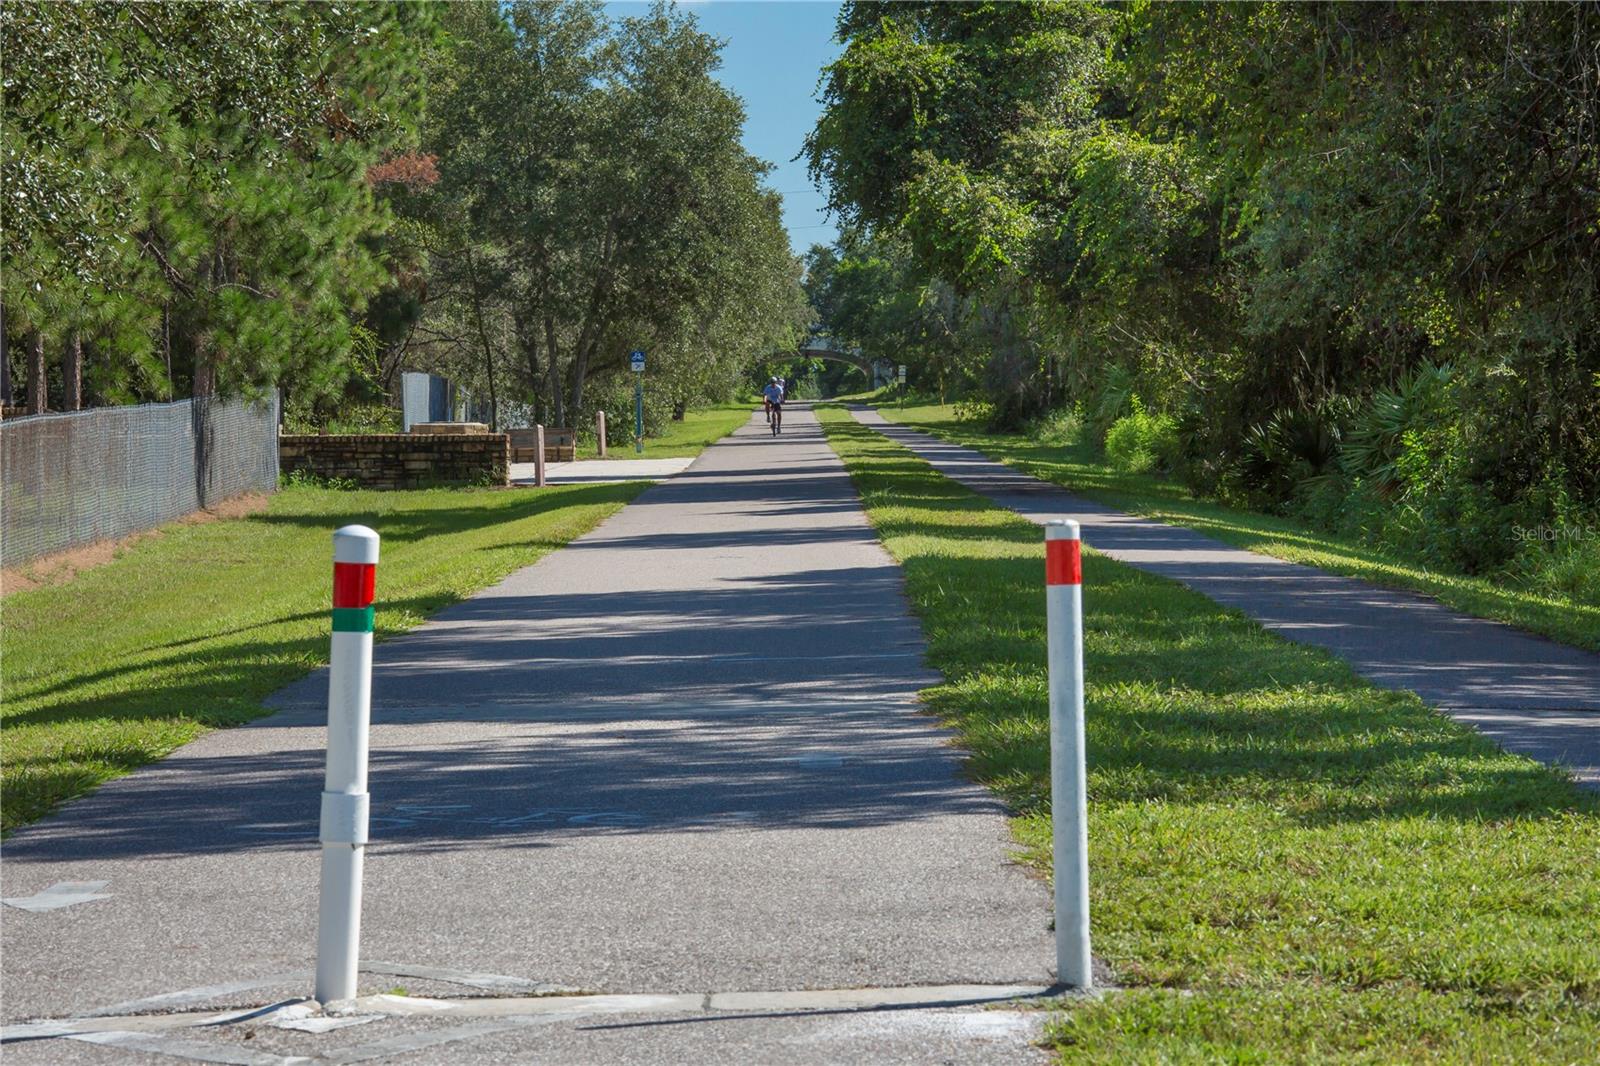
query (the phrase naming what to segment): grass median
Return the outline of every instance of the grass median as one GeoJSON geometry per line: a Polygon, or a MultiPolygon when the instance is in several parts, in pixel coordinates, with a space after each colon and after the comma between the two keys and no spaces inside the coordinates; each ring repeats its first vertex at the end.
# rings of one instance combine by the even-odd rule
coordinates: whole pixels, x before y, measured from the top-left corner
{"type": "MultiPolygon", "coordinates": [[[[1323,652],[1282,640],[1195,592],[1089,552],[1084,566],[1092,912],[1096,954],[1112,965],[1125,989],[1065,1010],[1047,1030],[1062,1059],[1071,1062],[1587,1062],[1600,1042],[1600,798],[1576,790],[1559,772],[1502,751],[1406,694],[1377,690],[1323,652]]],[[[912,454],[833,409],[820,414],[887,549],[899,560],[943,683],[923,695],[971,750],[970,771],[1010,803],[1022,858],[1048,869],[1048,741],[1041,530],[938,474],[912,454]]]]}
{"type": "Polygon", "coordinates": [[[263,514],[197,525],[172,525],[127,547],[118,557],[63,584],[16,592],[4,599],[0,651],[4,690],[0,722],[0,816],[6,831],[36,819],[60,803],[177,748],[211,728],[241,723],[265,713],[260,701],[283,685],[327,661],[332,529],[355,521],[372,526],[383,536],[374,629],[379,640],[414,627],[437,609],[481,589],[585,532],[637,495],[648,483],[634,482],[527,491],[439,489],[395,492],[345,491],[297,486],[279,491],[263,514]]]}
{"type": "Polygon", "coordinates": [[[1149,475],[1120,473],[1086,444],[1045,444],[1017,434],[995,433],[956,417],[953,405],[913,404],[902,409],[880,396],[871,396],[885,418],[976,450],[1027,473],[1122,510],[1193,529],[1238,547],[1390,587],[1415,590],[1471,615],[1497,620],[1577,646],[1600,651],[1600,605],[1518,588],[1508,582],[1437,571],[1373,545],[1325,532],[1295,520],[1232,508],[1195,498],[1184,486],[1149,475]]]}

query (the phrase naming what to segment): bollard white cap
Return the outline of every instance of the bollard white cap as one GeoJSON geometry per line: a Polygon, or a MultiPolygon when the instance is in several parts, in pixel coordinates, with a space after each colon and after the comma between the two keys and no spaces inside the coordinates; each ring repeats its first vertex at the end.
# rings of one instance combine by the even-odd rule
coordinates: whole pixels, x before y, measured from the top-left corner
{"type": "Polygon", "coordinates": [[[1053,519],[1046,522],[1045,527],[1047,540],[1081,540],[1080,525],[1076,520],[1068,519],[1053,519]]]}
{"type": "Polygon", "coordinates": [[[362,525],[349,525],[336,530],[333,535],[333,558],[335,563],[377,564],[379,560],[379,536],[374,530],[362,525]]]}

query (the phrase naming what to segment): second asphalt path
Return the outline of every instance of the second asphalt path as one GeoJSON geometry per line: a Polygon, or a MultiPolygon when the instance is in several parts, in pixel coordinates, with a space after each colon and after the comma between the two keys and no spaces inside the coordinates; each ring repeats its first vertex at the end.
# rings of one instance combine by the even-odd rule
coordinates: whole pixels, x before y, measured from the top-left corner
{"type": "Polygon", "coordinates": [[[1115,560],[1179,582],[1247,616],[1283,637],[1332,652],[1371,682],[1385,688],[1413,691],[1448,715],[1481,731],[1506,749],[1565,768],[1581,786],[1600,790],[1600,655],[1524,633],[1506,625],[1461,614],[1428,597],[1381,587],[1227,545],[1196,531],[1121,512],[1086,499],[968,449],[886,420],[875,410],[855,408],[855,419],[908,449],[939,472],[1036,523],[1068,516],[1081,522],[1085,544],[1115,560]]]}

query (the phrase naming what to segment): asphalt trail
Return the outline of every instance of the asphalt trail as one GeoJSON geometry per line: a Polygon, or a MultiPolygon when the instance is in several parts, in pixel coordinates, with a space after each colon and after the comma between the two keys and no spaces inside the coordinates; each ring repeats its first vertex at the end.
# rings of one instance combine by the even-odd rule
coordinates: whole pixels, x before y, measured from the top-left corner
{"type": "MultiPolygon", "coordinates": [[[[919,712],[914,693],[932,681],[897,568],[875,539],[844,470],[809,411],[796,407],[776,440],[757,419],[581,539],[377,649],[363,957],[615,993],[717,992],[939,984],[1050,984],[1053,961],[1046,886],[1013,865],[1004,812],[991,794],[964,779],[952,737],[919,712]]],[[[279,713],[246,727],[216,732],[16,833],[5,843],[4,896],[25,896],[59,881],[105,880],[112,898],[39,914],[2,908],[4,1020],[68,1016],[173,991],[267,977],[264,987],[218,994],[217,1005],[308,994],[314,964],[317,855],[326,677],[321,671],[273,697],[279,713]]],[[[515,1061],[630,1061],[1018,1061],[1038,1026],[963,1021],[961,1016],[855,1024],[840,1015],[732,1018],[635,1030],[553,1024],[494,1037],[493,1056],[515,1061]]],[[[130,1049],[56,1040],[6,1045],[17,1061],[136,1061],[130,1049]]],[[[462,994],[424,980],[365,975],[363,992],[405,985],[414,994],[462,994]]],[[[475,1061],[459,1046],[438,1052],[440,1061],[475,1061]]]]}

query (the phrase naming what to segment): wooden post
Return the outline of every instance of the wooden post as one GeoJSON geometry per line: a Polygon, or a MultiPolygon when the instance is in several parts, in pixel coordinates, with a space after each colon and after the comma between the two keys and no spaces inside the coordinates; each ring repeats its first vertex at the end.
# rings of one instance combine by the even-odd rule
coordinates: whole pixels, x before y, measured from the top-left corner
{"type": "Polygon", "coordinates": [[[606,418],[604,410],[596,412],[598,457],[604,459],[607,454],[607,441],[606,418]]]}
{"type": "Polygon", "coordinates": [[[545,428],[542,424],[536,424],[534,428],[535,432],[535,487],[541,488],[546,486],[545,428]]]}

